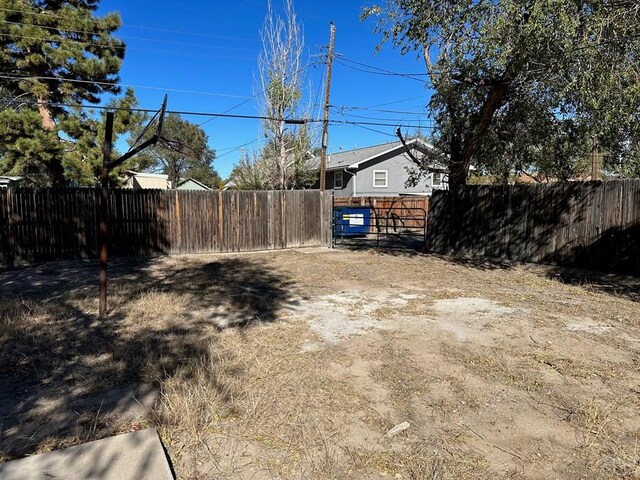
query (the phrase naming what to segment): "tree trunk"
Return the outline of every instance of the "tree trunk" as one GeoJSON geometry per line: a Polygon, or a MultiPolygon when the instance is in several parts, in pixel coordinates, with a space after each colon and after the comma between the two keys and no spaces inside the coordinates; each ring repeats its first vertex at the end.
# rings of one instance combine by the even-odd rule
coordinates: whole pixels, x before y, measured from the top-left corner
{"type": "Polygon", "coordinates": [[[56,125],[51,112],[49,108],[46,104],[46,99],[42,97],[38,97],[38,107],[39,113],[41,117],[43,128],[48,131],[56,131],[56,125]]]}
{"type": "MultiPolygon", "coordinates": [[[[64,168],[62,162],[62,158],[55,154],[48,163],[47,168],[50,180],[53,187],[65,187],[64,168]]],[[[43,129],[55,135],[56,141],[60,141],[57,131],[57,127],[51,111],[47,105],[45,97],[38,97],[38,110],[41,118],[43,129]]]]}
{"type": "Polygon", "coordinates": [[[286,190],[286,166],[286,147],[284,139],[284,122],[280,122],[279,131],[280,140],[279,153],[279,162],[280,176],[279,180],[281,190],[286,190]]]}

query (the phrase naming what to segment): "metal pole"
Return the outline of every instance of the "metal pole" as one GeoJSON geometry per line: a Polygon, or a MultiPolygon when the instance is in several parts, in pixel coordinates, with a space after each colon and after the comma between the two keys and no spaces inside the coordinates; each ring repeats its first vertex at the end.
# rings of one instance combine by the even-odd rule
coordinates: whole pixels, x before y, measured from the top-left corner
{"type": "Polygon", "coordinates": [[[114,112],[106,112],[105,138],[103,149],[103,167],[101,176],[100,203],[100,220],[99,243],[99,264],[100,268],[99,281],[99,315],[102,317],[106,316],[108,310],[107,295],[107,279],[108,251],[109,199],[109,173],[111,166],[111,155],[113,135],[114,112]]]}
{"type": "Polygon", "coordinates": [[[320,190],[325,192],[326,186],[326,165],[328,141],[329,112],[330,98],[330,91],[332,67],[334,52],[335,26],[332,21],[330,24],[330,39],[327,66],[327,76],[325,90],[325,98],[322,141],[320,173],[320,190]]]}

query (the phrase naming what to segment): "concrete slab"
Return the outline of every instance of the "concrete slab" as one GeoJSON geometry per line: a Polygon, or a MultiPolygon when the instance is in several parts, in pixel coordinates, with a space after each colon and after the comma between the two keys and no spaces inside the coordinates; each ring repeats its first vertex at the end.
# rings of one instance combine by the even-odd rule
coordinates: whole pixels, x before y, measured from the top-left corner
{"type": "Polygon", "coordinates": [[[13,456],[22,451],[29,451],[31,446],[36,444],[46,437],[57,437],[64,436],[78,427],[80,415],[94,419],[109,419],[112,424],[120,425],[137,421],[145,421],[158,398],[159,391],[155,386],[144,384],[134,384],[102,391],[86,396],[80,391],[67,390],[63,391],[58,387],[38,385],[30,389],[20,385],[21,379],[17,377],[11,378],[0,375],[0,412],[2,412],[2,429],[0,429],[0,452],[13,456]]]}
{"type": "Polygon", "coordinates": [[[49,480],[53,479],[76,480],[139,480],[143,479],[164,480],[174,480],[169,463],[158,435],[154,428],[116,436],[60,450],[0,464],[0,478],[4,480],[49,480]]]}

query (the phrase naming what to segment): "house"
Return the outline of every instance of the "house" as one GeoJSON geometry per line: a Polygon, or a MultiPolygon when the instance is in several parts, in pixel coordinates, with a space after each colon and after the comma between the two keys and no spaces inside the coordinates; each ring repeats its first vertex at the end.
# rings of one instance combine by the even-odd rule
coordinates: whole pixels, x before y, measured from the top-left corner
{"type": "Polygon", "coordinates": [[[166,189],[170,188],[170,183],[168,179],[168,175],[161,174],[134,172],[136,171],[127,171],[128,177],[123,188],[140,189],[166,189]]]}
{"type": "MultiPolygon", "coordinates": [[[[401,141],[387,143],[327,155],[326,174],[326,188],[334,190],[334,195],[338,197],[417,195],[430,195],[434,189],[447,189],[447,171],[443,166],[434,164],[432,172],[421,178],[417,185],[413,186],[406,185],[411,171],[417,168],[401,141]]],[[[419,138],[414,138],[406,141],[408,147],[416,158],[421,159],[425,154],[435,151],[434,147],[419,138]]],[[[314,157],[313,162],[319,165],[320,157],[314,157]]]]}
{"type": "Polygon", "coordinates": [[[187,190],[208,191],[212,191],[212,189],[206,185],[192,178],[187,178],[180,181],[175,189],[182,190],[187,190]]]}
{"type": "Polygon", "coordinates": [[[16,188],[19,187],[23,179],[23,177],[17,176],[0,176],[0,189],[12,188],[16,188]]]}
{"type": "Polygon", "coordinates": [[[236,182],[232,179],[225,183],[225,184],[222,189],[223,190],[235,190],[237,186],[236,182]]]}

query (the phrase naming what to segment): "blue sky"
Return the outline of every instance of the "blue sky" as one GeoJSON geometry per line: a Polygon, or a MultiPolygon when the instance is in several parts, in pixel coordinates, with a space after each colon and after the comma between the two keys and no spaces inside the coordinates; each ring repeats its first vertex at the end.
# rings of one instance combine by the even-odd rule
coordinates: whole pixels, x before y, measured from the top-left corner
{"type": "MultiPolygon", "coordinates": [[[[257,59],[261,46],[259,34],[266,12],[266,0],[194,1],[158,0],[152,3],[139,1],[103,0],[98,13],[119,11],[123,25],[117,36],[124,40],[128,47],[121,74],[121,83],[133,85],[142,108],[158,108],[165,92],[169,94],[169,109],[180,111],[224,112],[256,94],[257,59]]],[[[363,22],[358,18],[366,1],[341,0],[309,1],[297,0],[294,7],[303,26],[306,50],[303,63],[318,62],[305,70],[310,87],[306,93],[313,103],[324,98],[322,54],[329,41],[329,21],[336,25],[335,51],[339,60],[334,63],[331,94],[331,120],[340,120],[429,126],[425,111],[430,92],[421,81],[394,75],[378,75],[357,70],[371,70],[352,61],[393,72],[424,73],[424,64],[414,55],[401,56],[399,51],[386,44],[380,52],[375,52],[381,36],[373,33],[374,19],[363,22]]],[[[216,118],[203,125],[212,146],[217,152],[216,169],[225,178],[240,156],[240,146],[249,151],[258,150],[264,141],[258,120],[216,118]]],[[[329,135],[329,152],[393,141],[394,126],[331,125],[329,135]]],[[[258,99],[252,99],[230,113],[259,115],[258,99]]],[[[208,118],[185,116],[189,120],[200,124],[208,118]]],[[[272,0],[276,11],[282,11],[282,0],[272,0]]],[[[316,110],[314,117],[321,118],[321,110],[316,110]]]]}

